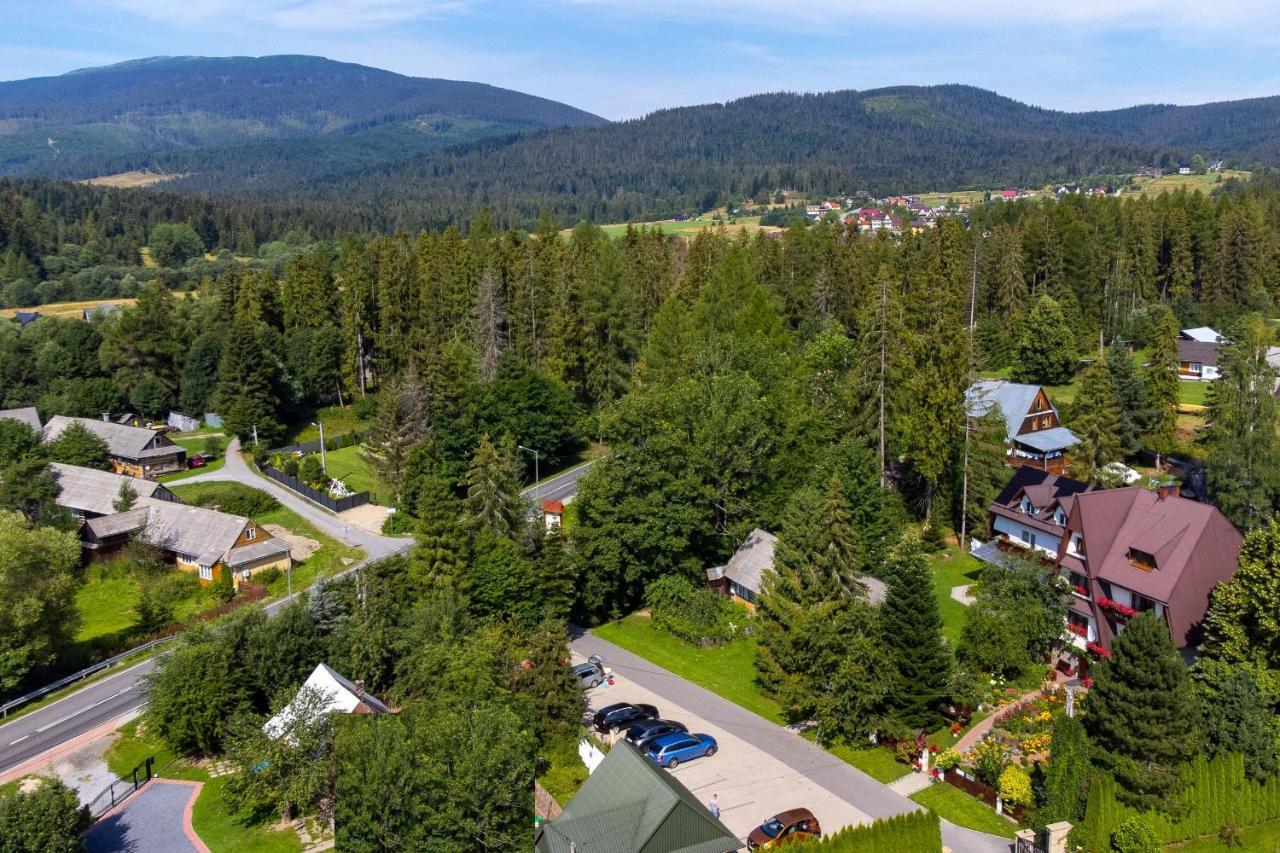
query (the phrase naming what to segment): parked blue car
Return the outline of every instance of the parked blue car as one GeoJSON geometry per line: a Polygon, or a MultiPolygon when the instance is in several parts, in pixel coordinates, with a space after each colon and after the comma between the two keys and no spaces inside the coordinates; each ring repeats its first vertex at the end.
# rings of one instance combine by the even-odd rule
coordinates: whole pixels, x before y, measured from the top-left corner
{"type": "Polygon", "coordinates": [[[712,736],[702,733],[675,732],[655,739],[648,744],[645,754],[648,759],[659,766],[673,769],[681,763],[695,758],[714,755],[717,749],[717,742],[712,736]]]}

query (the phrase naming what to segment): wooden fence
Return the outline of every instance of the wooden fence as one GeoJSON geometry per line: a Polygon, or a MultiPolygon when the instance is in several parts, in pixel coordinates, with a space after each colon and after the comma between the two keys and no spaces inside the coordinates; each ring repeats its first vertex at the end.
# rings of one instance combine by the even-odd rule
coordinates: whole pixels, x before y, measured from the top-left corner
{"type": "MultiPolygon", "coordinates": [[[[945,782],[963,791],[994,809],[998,795],[998,791],[989,785],[956,769],[946,770],[943,776],[945,782]]],[[[1016,821],[1021,823],[1025,813],[1021,807],[1002,803],[1002,810],[1016,821]]]]}

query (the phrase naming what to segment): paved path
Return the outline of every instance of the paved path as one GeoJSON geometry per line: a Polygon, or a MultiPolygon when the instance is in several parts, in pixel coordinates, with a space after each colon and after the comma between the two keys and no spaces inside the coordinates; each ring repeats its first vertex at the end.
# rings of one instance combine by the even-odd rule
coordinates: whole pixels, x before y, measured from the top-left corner
{"type": "Polygon", "coordinates": [[[1010,704],[998,709],[993,713],[972,727],[956,744],[953,749],[963,755],[974,747],[982,737],[994,727],[997,717],[1004,712],[1038,698],[1042,693],[1042,688],[1037,688],[1036,690],[1026,693],[1010,704]]]}
{"type": "Polygon", "coordinates": [[[901,795],[909,797],[932,784],[930,774],[919,772],[912,772],[890,783],[888,787],[901,795]]]}
{"type": "MultiPolygon", "coordinates": [[[[753,744],[804,777],[831,792],[874,820],[919,809],[915,803],[796,734],[590,633],[586,633],[571,642],[573,651],[585,657],[601,653],[609,667],[630,680],[753,744]]],[[[957,853],[1009,853],[1012,845],[1009,840],[955,826],[943,821],[943,842],[957,853]]]]}
{"type": "Polygon", "coordinates": [[[203,783],[162,780],[152,780],[138,793],[94,825],[84,836],[86,853],[208,853],[208,849],[195,833],[191,821],[192,809],[203,783]]]}
{"type": "Polygon", "coordinates": [[[966,606],[970,606],[974,604],[976,599],[973,596],[970,591],[972,585],[961,585],[952,588],[950,591],[950,597],[954,600],[966,606]]]}

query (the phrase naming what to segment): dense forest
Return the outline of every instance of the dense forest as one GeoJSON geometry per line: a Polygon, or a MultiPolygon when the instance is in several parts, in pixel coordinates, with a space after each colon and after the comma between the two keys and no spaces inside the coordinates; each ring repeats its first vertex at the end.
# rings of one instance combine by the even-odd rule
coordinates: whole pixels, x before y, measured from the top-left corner
{"type": "Polygon", "coordinates": [[[260,57],[155,57],[48,77],[0,83],[0,118],[7,128],[0,140],[0,173],[77,179],[165,165],[155,154],[177,150],[209,151],[208,160],[193,160],[202,173],[237,162],[250,172],[289,169],[306,160],[326,162],[329,172],[389,160],[490,135],[544,127],[599,125],[603,119],[559,103],[483,84],[409,77],[373,68],[308,56],[260,57]]]}
{"type": "MultiPolygon", "coordinates": [[[[979,374],[1077,388],[1062,420],[1082,438],[1070,473],[1106,485],[1108,465],[1146,451],[1203,464],[1206,498],[1248,534],[1237,579],[1214,592],[1199,662],[1188,668],[1159,621],[1139,614],[1097,664],[1080,719],[1057,716],[1047,766],[1025,769],[993,745],[971,754],[976,774],[1045,821],[1067,818],[1104,840],[1136,831],[1180,841],[1188,813],[1211,833],[1226,824],[1201,805],[1231,772],[1241,799],[1277,810],[1275,713],[1280,701],[1275,574],[1280,565],[1280,466],[1269,318],[1280,289],[1280,182],[1265,176],[1215,192],[989,203],[900,238],[800,222],[775,235],[705,230],[689,240],[638,227],[615,239],[588,222],[565,235],[549,213],[532,232],[501,228],[487,210],[457,229],[345,234],[342,222],[252,207],[139,194],[10,182],[17,217],[3,221],[4,291],[14,270],[43,286],[65,280],[60,264],[86,250],[121,261],[144,244],[156,263],[135,304],[89,322],[44,318],[26,326],[0,322],[0,405],[57,413],[219,411],[229,433],[271,444],[324,405],[350,406],[362,423],[364,452],[398,505],[391,529],[416,535],[414,550],[341,584],[324,583],[272,621],[251,612],[189,635],[157,671],[147,714],[148,735],[174,751],[221,758],[237,769],[229,801],[260,816],[333,815],[340,844],[358,849],[373,825],[402,839],[451,838],[449,849],[527,849],[531,778],[550,767],[573,766],[583,696],[567,682],[564,621],[593,625],[647,607],[657,631],[720,643],[750,624],[757,687],[790,723],[812,721],[821,744],[863,748],[872,733],[905,742],[946,727],[944,708],[987,701],[991,684],[1039,682],[1046,652],[1060,641],[1069,593],[1038,564],[1022,561],[983,572],[955,641],[945,641],[928,553],[945,549],[944,530],[985,523],[986,507],[1008,478],[1002,416],[967,419],[963,393],[979,374]],[[328,714],[297,715],[290,738],[265,739],[262,723],[321,658],[401,705],[403,713],[330,725],[328,714]],[[530,523],[519,492],[537,447],[548,467],[572,458],[591,442],[607,448],[580,483],[568,532],[530,523]],[[1200,432],[1178,425],[1177,331],[1204,323],[1230,338],[1200,432]],[[756,527],[779,532],[777,554],[752,617],[705,589],[705,577],[756,527]],[[883,604],[870,605],[865,577],[885,584],[883,604]]],[[[12,420],[0,429],[0,549],[37,551],[63,589],[75,587],[74,549],[40,468],[77,448],[37,446],[34,434],[12,420]]],[[[12,690],[50,661],[75,623],[55,609],[7,659],[12,690]]]]}

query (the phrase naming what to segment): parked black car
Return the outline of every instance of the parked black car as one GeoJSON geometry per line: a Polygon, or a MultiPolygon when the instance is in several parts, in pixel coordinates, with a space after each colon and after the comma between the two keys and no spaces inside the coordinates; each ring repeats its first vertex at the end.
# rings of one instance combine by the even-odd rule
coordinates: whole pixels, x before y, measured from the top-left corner
{"type": "Polygon", "coordinates": [[[639,722],[629,728],[626,735],[626,739],[643,752],[649,743],[659,737],[676,732],[684,733],[688,731],[685,725],[678,722],[659,719],[648,719],[639,722]]]}
{"type": "Polygon", "coordinates": [[[642,720],[658,718],[659,714],[655,706],[644,704],[618,703],[603,707],[595,713],[593,720],[593,726],[598,732],[605,733],[625,729],[642,720]]]}

